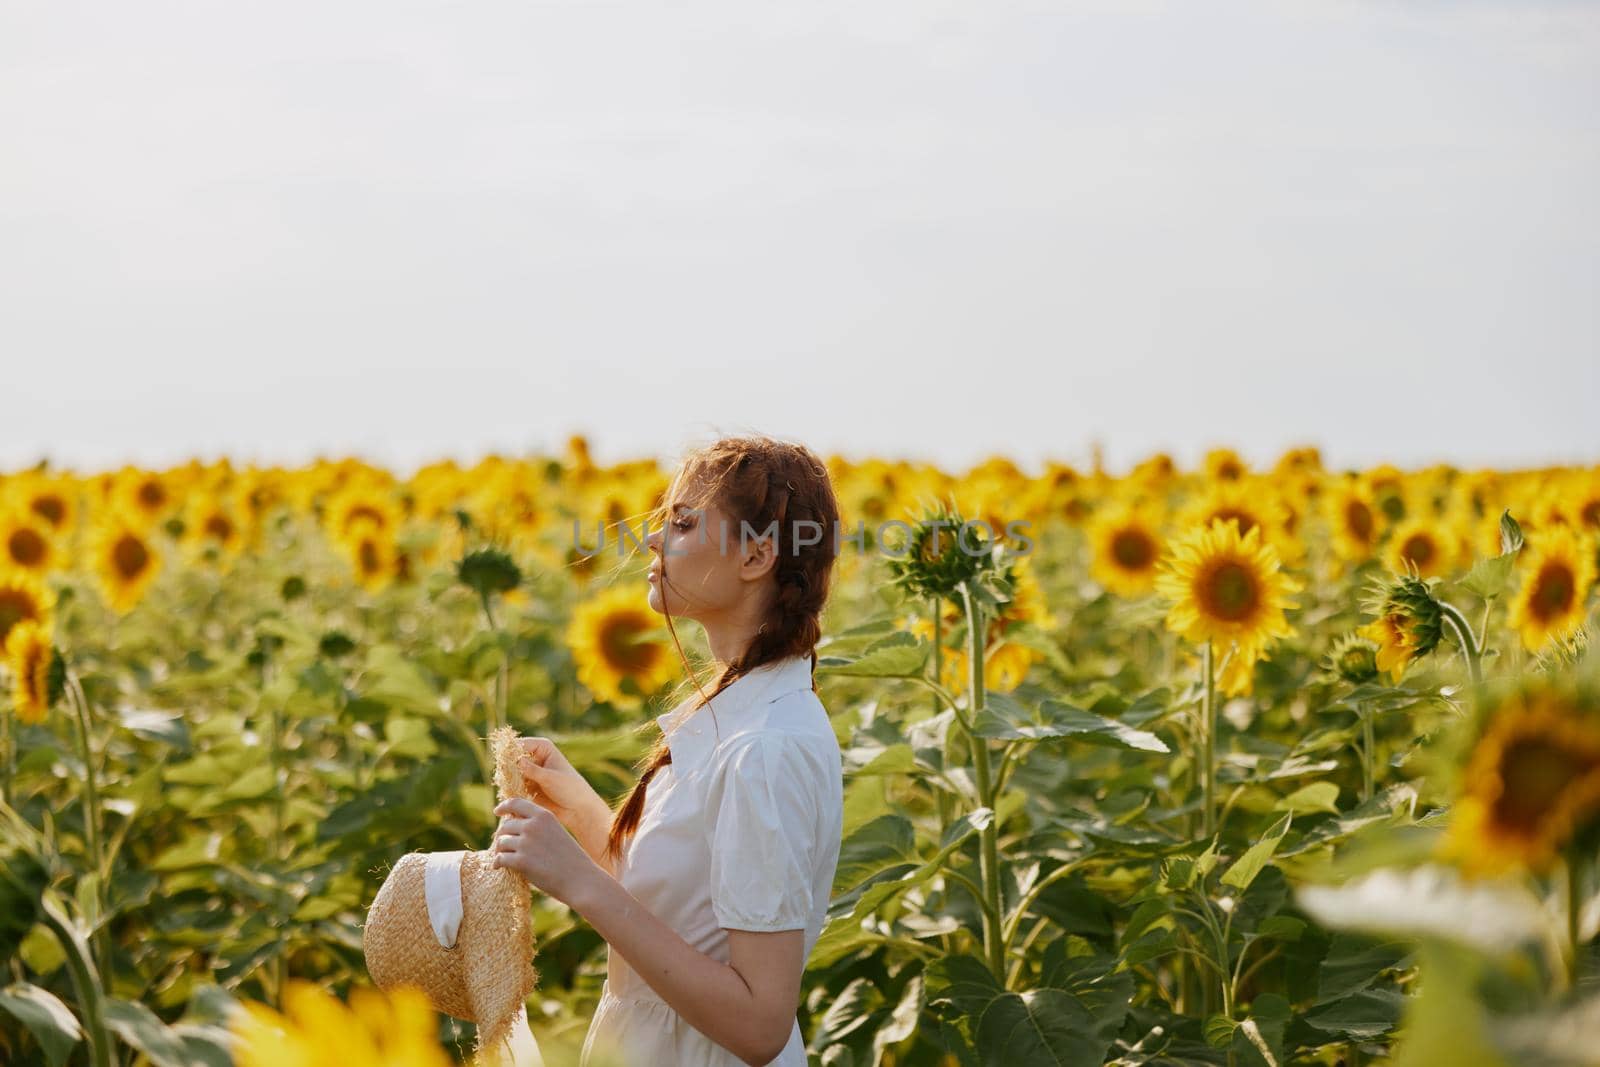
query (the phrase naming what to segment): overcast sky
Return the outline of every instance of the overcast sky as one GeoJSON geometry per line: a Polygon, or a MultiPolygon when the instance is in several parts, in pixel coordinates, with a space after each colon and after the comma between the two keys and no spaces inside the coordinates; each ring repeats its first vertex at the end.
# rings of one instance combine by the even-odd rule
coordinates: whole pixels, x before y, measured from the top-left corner
{"type": "Polygon", "coordinates": [[[992,452],[1083,463],[1098,439],[1114,469],[1163,447],[1187,462],[1223,442],[1264,463],[1289,444],[1318,444],[1332,464],[1600,462],[1600,9],[1580,3],[1491,2],[871,2],[244,2],[0,2],[0,465],[172,463],[194,455],[285,462],[350,451],[403,468],[440,456],[554,447],[581,429],[601,460],[675,453],[718,432],[763,430],[832,451],[968,463],[992,452]]]}

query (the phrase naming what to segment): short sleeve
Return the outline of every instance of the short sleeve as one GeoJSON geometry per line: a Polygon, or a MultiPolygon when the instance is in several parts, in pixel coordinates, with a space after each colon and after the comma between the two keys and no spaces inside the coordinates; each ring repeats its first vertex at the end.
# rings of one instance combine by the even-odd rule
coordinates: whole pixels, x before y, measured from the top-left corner
{"type": "Polygon", "coordinates": [[[741,738],[716,768],[708,783],[706,814],[709,841],[711,907],[719,925],[727,929],[766,931],[806,928],[812,908],[813,862],[818,807],[815,773],[797,739],[780,734],[764,733],[747,740],[741,738]]]}

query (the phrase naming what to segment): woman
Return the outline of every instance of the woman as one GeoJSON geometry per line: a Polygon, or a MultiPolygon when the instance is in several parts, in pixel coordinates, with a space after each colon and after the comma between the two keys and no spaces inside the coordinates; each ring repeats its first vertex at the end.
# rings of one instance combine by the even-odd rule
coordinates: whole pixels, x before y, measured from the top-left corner
{"type": "Polygon", "coordinates": [[[720,671],[715,687],[655,718],[663,731],[633,790],[615,813],[547,738],[527,738],[523,768],[533,801],[512,799],[500,805],[495,860],[575,909],[608,943],[608,975],[579,1060],[654,1067],[744,1064],[801,1067],[808,1062],[796,1016],[804,964],[821,931],[839,855],[842,823],[842,766],[838,743],[814,685],[815,650],[837,550],[838,508],[825,465],[804,447],[755,437],[725,439],[689,456],[672,481],[663,504],[664,527],[650,534],[649,604],[668,619],[678,615],[700,622],[720,671]]]}

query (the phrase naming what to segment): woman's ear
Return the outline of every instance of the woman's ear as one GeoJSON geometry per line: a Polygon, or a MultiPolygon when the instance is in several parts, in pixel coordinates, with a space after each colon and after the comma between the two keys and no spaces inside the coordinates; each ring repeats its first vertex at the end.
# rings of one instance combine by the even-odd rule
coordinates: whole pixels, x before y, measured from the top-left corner
{"type": "Polygon", "coordinates": [[[759,580],[775,569],[777,558],[775,542],[771,535],[746,540],[741,546],[740,577],[746,580],[759,580]]]}

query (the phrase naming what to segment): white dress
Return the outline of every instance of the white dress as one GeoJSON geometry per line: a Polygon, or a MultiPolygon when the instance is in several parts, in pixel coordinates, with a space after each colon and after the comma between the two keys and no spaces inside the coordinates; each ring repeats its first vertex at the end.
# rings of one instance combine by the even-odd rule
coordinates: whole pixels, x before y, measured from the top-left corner
{"type": "MultiPolygon", "coordinates": [[[[727,930],[804,930],[804,959],[809,957],[824,924],[841,845],[843,776],[840,748],[823,705],[813,689],[810,655],[764,665],[739,678],[703,708],[690,709],[698,693],[659,717],[673,757],[650,780],[638,829],[620,858],[617,879],[633,896],[698,950],[724,963],[729,960],[727,930]]],[[[607,977],[580,1056],[579,1067],[717,1067],[743,1064],[737,1056],[686,1022],[608,945],[607,977]]],[[[771,1066],[806,1067],[807,1057],[797,1018],[786,1045],[771,1066]]]]}

